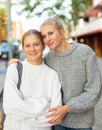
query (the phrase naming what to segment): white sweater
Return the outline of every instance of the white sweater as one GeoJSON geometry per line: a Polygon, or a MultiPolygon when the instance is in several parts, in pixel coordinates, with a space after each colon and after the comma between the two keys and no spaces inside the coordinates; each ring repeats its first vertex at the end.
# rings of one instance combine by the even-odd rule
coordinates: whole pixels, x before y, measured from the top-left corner
{"type": "Polygon", "coordinates": [[[41,65],[37,66],[35,64],[35,66],[28,63],[27,60],[25,60],[21,63],[23,64],[22,81],[20,88],[20,90],[17,89],[18,75],[16,64],[13,64],[9,66],[7,72],[5,82],[4,90],[3,105],[4,111],[6,115],[6,119],[4,125],[4,130],[10,130],[8,129],[17,130],[34,130],[33,127],[48,127],[52,125],[48,123],[48,119],[45,118],[45,115],[48,114],[49,109],[55,106],[61,105],[61,90],[60,92],[61,86],[57,73],[53,70],[47,66],[43,63],[41,65]]]}

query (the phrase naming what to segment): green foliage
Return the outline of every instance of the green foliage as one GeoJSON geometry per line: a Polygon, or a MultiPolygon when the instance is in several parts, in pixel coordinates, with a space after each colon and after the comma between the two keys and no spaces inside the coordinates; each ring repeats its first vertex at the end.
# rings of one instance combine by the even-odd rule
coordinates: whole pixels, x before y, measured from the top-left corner
{"type": "Polygon", "coordinates": [[[0,11],[0,29],[2,27],[6,27],[6,12],[7,12],[6,8],[1,8],[0,11]]]}
{"type": "Polygon", "coordinates": [[[27,18],[29,18],[35,16],[35,15],[39,17],[40,16],[45,15],[43,16],[47,15],[50,16],[55,15],[59,16],[63,21],[64,19],[64,22],[68,25],[69,20],[74,22],[74,25],[76,25],[79,17],[81,17],[81,14],[87,13],[86,12],[92,1],[93,0],[55,0],[54,2],[49,0],[19,0],[19,2],[17,2],[17,5],[21,5],[22,7],[21,12],[17,12],[20,14],[24,12],[27,12],[27,18]]]}
{"type": "Polygon", "coordinates": [[[70,13],[71,13],[72,19],[74,23],[74,25],[76,25],[78,21],[79,18],[84,16],[81,15],[84,15],[86,13],[92,2],[92,0],[87,0],[89,1],[85,0],[72,0],[72,4],[71,5],[72,9],[70,13]]]}
{"type": "Polygon", "coordinates": [[[7,26],[6,19],[7,15],[6,17],[7,12],[6,8],[0,8],[0,43],[2,40],[2,29],[7,30],[7,26]]]}

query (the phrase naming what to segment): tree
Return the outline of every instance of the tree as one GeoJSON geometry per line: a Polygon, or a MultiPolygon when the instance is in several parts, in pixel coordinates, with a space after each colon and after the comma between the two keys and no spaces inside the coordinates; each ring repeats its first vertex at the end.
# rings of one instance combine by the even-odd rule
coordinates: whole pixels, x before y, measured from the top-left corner
{"type": "Polygon", "coordinates": [[[72,19],[74,23],[75,27],[78,23],[78,19],[81,17],[85,17],[85,15],[88,10],[88,9],[90,6],[92,2],[92,0],[87,0],[89,1],[85,0],[72,0],[71,8],[72,7],[70,14],[71,12],[72,19]]]}
{"type": "Polygon", "coordinates": [[[7,12],[6,8],[0,8],[0,31],[1,29],[0,34],[0,43],[3,39],[4,41],[7,33],[7,25],[6,20],[7,14],[6,16],[7,12]]]}
{"type": "Polygon", "coordinates": [[[33,17],[33,16],[37,15],[38,17],[41,16],[47,16],[56,15],[60,17],[58,18],[61,18],[67,26],[66,26],[67,28],[70,27],[69,24],[70,21],[73,21],[75,26],[76,26],[77,23],[80,16],[81,16],[80,14],[86,13],[87,9],[90,5],[92,1],[93,0],[87,0],[89,1],[85,0],[53,0],[55,1],[45,0],[20,0],[15,4],[22,5],[21,11],[18,12],[18,14],[20,14],[26,12],[27,14],[27,18],[33,17]]]}

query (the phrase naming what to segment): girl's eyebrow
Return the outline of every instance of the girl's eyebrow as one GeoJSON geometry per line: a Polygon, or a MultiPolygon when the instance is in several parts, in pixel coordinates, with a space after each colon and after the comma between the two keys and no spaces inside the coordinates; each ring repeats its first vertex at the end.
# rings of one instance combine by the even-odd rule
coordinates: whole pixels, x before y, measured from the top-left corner
{"type": "Polygon", "coordinates": [[[41,43],[39,41],[37,42],[29,43],[25,43],[25,45],[32,44],[41,43]]]}

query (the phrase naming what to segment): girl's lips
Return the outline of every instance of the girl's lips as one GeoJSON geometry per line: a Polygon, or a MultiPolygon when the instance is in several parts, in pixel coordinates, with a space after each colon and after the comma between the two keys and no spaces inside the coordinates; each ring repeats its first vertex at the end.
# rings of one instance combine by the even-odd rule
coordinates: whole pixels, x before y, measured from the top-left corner
{"type": "Polygon", "coordinates": [[[37,55],[37,51],[36,53],[30,53],[31,56],[37,55]]]}

